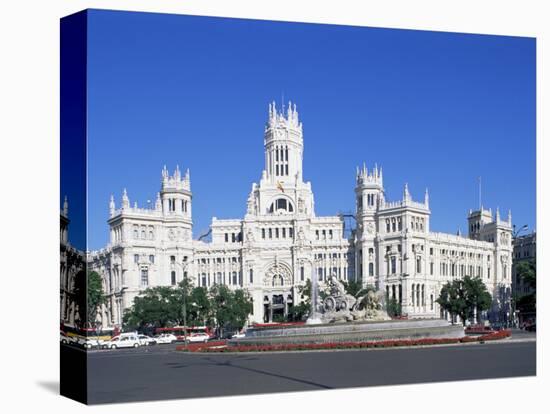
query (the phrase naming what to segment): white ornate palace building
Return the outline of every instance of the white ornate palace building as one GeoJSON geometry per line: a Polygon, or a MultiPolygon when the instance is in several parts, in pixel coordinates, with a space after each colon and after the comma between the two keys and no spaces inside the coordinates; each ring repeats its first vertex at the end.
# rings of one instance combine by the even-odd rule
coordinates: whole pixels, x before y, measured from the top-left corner
{"type": "Polygon", "coordinates": [[[152,208],[132,206],[125,189],[118,209],[112,196],[109,205],[110,242],[106,248],[88,254],[89,269],[98,271],[102,275],[109,302],[99,314],[103,326],[120,325],[124,310],[131,306],[134,298],[145,288],[153,286],[174,286],[186,276],[196,286],[209,287],[216,283],[248,290],[253,300],[251,321],[264,322],[280,318],[286,314],[290,306],[302,301],[297,289],[313,276],[319,278],[321,286],[332,276],[344,281],[357,280],[383,290],[402,304],[402,312],[410,318],[445,317],[436,302],[442,285],[448,281],[468,275],[481,277],[493,297],[494,305],[488,316],[500,319],[507,310],[511,285],[512,239],[511,213],[504,219],[488,210],[470,211],[468,217],[468,236],[431,232],[429,199],[427,190],[423,202],[413,201],[406,184],[401,201],[390,201],[385,198],[382,169],[358,168],[356,178],[356,227],[349,237],[344,237],[344,218],[338,215],[320,217],[316,215],[311,183],[303,180],[303,130],[295,105],[280,113],[273,104],[269,106],[269,117],[264,131],[265,166],[259,183],[252,183],[244,218],[224,220],[212,219],[210,242],[192,239],[192,195],[189,171],[182,175],[178,167],[172,175],[163,168],[160,191],[152,208]]]}

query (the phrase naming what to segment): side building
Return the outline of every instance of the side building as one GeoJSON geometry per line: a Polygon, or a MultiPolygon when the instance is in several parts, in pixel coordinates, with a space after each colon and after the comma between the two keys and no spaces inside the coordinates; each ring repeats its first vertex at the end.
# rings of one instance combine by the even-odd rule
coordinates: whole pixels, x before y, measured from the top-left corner
{"type": "Polygon", "coordinates": [[[75,289],[78,277],[85,275],[86,254],[72,246],[69,241],[69,226],[70,222],[69,215],[69,205],[66,196],[60,214],[60,321],[62,325],[72,327],[79,325],[82,310],[78,307],[75,295],[75,289]]]}
{"type": "MultiPolygon", "coordinates": [[[[513,243],[513,266],[512,289],[512,294],[516,301],[520,302],[525,296],[532,295],[535,291],[532,286],[528,283],[517,273],[516,268],[519,263],[527,261],[536,261],[536,232],[532,232],[532,233],[514,238],[513,243]]],[[[536,320],[536,314],[534,310],[530,312],[521,312],[517,310],[515,319],[518,324],[522,325],[524,322],[536,320]]]]}
{"type": "Polygon", "coordinates": [[[153,208],[132,207],[125,189],[121,206],[118,210],[112,197],[109,206],[110,243],[106,248],[88,255],[89,266],[103,275],[105,290],[109,297],[109,310],[102,317],[114,325],[121,325],[124,310],[131,306],[134,297],[149,286],[173,286],[187,276],[195,286],[211,287],[215,283],[248,290],[253,300],[252,322],[267,322],[280,320],[286,316],[290,306],[300,303],[299,288],[313,277],[317,277],[322,288],[332,277],[345,281],[359,281],[385,291],[401,304],[402,312],[413,318],[446,317],[436,302],[442,285],[451,280],[469,275],[481,277],[493,296],[493,307],[486,317],[495,320],[505,317],[510,303],[512,252],[511,238],[512,230],[511,214],[504,220],[490,210],[469,211],[468,220],[469,231],[467,237],[431,232],[429,198],[427,189],[422,202],[414,201],[406,184],[400,201],[386,201],[382,168],[368,169],[364,166],[356,171],[356,227],[349,237],[345,237],[343,216],[316,216],[312,183],[303,180],[303,128],[295,106],[290,103],[286,111],[278,111],[274,103],[269,105],[268,119],[264,132],[264,166],[259,183],[253,183],[249,194],[244,218],[219,220],[214,217],[210,228],[211,241],[192,240],[192,197],[189,171],[182,178],[179,168],[170,176],[165,167],[162,172],[161,188],[153,208]]]}

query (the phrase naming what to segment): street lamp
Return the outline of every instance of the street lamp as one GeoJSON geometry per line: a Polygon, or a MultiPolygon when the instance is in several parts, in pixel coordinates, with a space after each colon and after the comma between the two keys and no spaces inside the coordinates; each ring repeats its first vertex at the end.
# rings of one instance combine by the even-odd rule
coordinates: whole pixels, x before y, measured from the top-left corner
{"type": "Polygon", "coordinates": [[[184,256],[181,264],[183,273],[183,285],[184,289],[183,294],[183,299],[182,310],[183,314],[184,334],[184,341],[185,347],[187,344],[187,322],[186,307],[187,285],[187,273],[186,271],[189,264],[187,260],[187,256],[184,256]]]}
{"type": "Polygon", "coordinates": [[[513,228],[513,230],[512,234],[513,238],[517,238],[519,234],[523,231],[528,229],[528,225],[526,224],[522,226],[522,227],[517,230],[516,231],[516,226],[514,223],[513,228]]]}

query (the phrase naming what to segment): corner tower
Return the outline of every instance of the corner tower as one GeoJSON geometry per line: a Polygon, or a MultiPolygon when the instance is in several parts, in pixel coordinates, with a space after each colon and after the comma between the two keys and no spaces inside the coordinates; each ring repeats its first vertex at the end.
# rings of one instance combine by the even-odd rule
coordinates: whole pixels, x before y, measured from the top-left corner
{"type": "Polygon", "coordinates": [[[378,272],[376,268],[376,235],[379,230],[377,227],[377,213],[384,200],[383,176],[382,169],[375,165],[372,171],[368,171],[367,167],[363,165],[362,169],[357,168],[355,193],[356,193],[356,217],[357,223],[356,246],[355,256],[357,261],[356,265],[357,273],[357,278],[362,281],[364,286],[368,284],[375,285],[378,272]]]}

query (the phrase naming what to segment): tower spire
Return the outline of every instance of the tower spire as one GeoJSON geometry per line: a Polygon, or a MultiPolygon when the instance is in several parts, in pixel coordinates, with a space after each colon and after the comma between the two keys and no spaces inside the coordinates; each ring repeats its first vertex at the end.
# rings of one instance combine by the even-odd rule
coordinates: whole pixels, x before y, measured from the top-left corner
{"type": "Polygon", "coordinates": [[[63,213],[65,217],[68,217],[68,199],[66,195],[65,195],[64,199],[63,208],[63,213]]]}
{"type": "Polygon", "coordinates": [[[410,195],[408,187],[408,183],[405,183],[403,194],[403,200],[404,202],[408,202],[410,199],[410,195]]]}
{"type": "Polygon", "coordinates": [[[114,215],[116,206],[115,205],[114,195],[112,194],[111,193],[109,205],[109,209],[110,217],[113,217],[114,215]]]}
{"type": "Polygon", "coordinates": [[[123,209],[127,209],[130,207],[130,203],[126,188],[125,187],[123,191],[122,202],[122,207],[123,209]]]}

